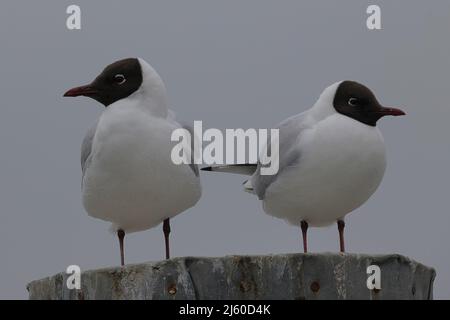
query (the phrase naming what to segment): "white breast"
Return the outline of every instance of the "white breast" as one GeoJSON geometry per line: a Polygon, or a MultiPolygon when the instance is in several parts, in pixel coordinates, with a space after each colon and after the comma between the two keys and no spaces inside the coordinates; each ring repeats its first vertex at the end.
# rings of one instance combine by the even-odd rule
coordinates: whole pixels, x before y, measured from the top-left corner
{"type": "Polygon", "coordinates": [[[277,179],[267,190],[263,205],[266,212],[271,215],[284,219],[293,224],[299,224],[301,220],[305,220],[312,226],[320,226],[329,225],[364,204],[375,191],[381,182],[386,166],[384,141],[377,127],[371,127],[339,114],[334,114],[319,122],[315,126],[303,131],[298,143],[301,150],[299,166],[290,167],[281,173],[277,179]]]}
{"type": "Polygon", "coordinates": [[[101,116],[93,143],[93,154],[92,161],[86,172],[83,185],[83,203],[89,215],[104,220],[112,222],[114,229],[122,229],[129,233],[150,228],[171,217],[195,205],[201,195],[200,181],[188,165],[176,166],[171,160],[170,156],[172,145],[170,139],[172,131],[177,127],[175,123],[162,118],[154,117],[139,109],[121,106],[120,103],[109,106],[101,116]]]}

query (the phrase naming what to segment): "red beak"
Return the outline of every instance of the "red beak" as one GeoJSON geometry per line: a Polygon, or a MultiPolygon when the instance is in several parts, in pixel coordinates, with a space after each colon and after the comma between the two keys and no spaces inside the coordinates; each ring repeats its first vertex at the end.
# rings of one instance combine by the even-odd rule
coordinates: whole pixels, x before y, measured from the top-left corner
{"type": "Polygon", "coordinates": [[[99,92],[98,91],[90,85],[86,85],[84,86],[76,87],[71,89],[64,94],[64,97],[69,97],[86,96],[90,96],[99,92]]]}
{"type": "Polygon", "coordinates": [[[380,109],[376,112],[384,116],[402,116],[407,114],[403,111],[397,108],[387,107],[380,107],[380,109]]]}

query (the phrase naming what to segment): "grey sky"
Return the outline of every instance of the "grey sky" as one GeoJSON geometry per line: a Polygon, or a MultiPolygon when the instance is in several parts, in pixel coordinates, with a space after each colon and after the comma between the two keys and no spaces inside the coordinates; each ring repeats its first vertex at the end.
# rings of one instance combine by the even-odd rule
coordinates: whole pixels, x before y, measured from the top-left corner
{"type": "MultiPolygon", "coordinates": [[[[401,253],[436,268],[435,298],[450,298],[450,215],[448,209],[450,171],[449,122],[450,56],[450,1],[293,1],[248,0],[204,1],[17,1],[7,0],[0,3],[1,76],[0,80],[1,106],[0,129],[1,162],[0,171],[0,298],[27,298],[25,284],[32,280],[63,271],[70,264],[79,264],[83,270],[119,264],[117,237],[107,232],[109,224],[86,216],[81,204],[79,151],[82,137],[103,110],[99,104],[86,98],[68,99],[61,96],[68,88],[90,82],[104,66],[120,58],[138,55],[151,63],[165,80],[173,108],[180,119],[203,120],[205,127],[229,128],[270,127],[287,117],[309,108],[324,88],[335,81],[349,79],[360,81],[373,89],[383,104],[403,107],[408,117],[384,119],[379,123],[387,144],[388,167],[381,187],[365,205],[347,218],[346,244],[349,252],[374,253],[401,253]],[[82,8],[82,31],[68,31],[65,26],[66,6],[76,3],[82,8]],[[369,4],[381,5],[383,31],[370,31],[365,27],[366,9],[369,4]]],[[[202,174],[203,196],[197,206],[172,221],[172,249],[175,256],[212,256],[296,252],[301,251],[299,229],[264,214],[257,198],[242,191],[242,177],[232,175],[202,174]]],[[[158,228],[128,236],[126,240],[126,258],[128,263],[162,259],[164,252],[162,229],[158,228]]],[[[338,251],[338,236],[335,226],[325,229],[311,229],[309,241],[311,251],[338,251]]]]}

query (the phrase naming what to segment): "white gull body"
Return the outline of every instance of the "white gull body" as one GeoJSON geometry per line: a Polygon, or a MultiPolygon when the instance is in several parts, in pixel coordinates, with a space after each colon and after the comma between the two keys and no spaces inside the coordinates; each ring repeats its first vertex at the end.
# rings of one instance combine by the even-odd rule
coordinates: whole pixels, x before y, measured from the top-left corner
{"type": "Polygon", "coordinates": [[[339,220],[343,220],[344,216],[364,204],[376,190],[382,180],[386,166],[385,147],[383,138],[377,127],[367,125],[337,112],[333,106],[333,98],[340,83],[335,83],[326,89],[312,108],[303,113],[286,120],[279,125],[280,133],[280,169],[277,177],[265,177],[260,175],[258,169],[247,183],[247,188],[254,190],[263,202],[263,208],[267,214],[283,219],[298,226],[303,219],[311,226],[327,226],[339,220]]]}
{"type": "Polygon", "coordinates": [[[195,205],[201,196],[201,188],[198,174],[189,165],[175,165],[171,160],[171,152],[173,145],[170,139],[173,130],[182,126],[172,117],[167,105],[166,91],[162,80],[153,68],[143,60],[139,59],[142,70],[143,80],[139,89],[126,98],[115,102],[107,107],[101,115],[96,127],[92,132],[92,145],[90,155],[84,170],[82,186],[82,196],[84,206],[90,216],[111,222],[114,232],[120,229],[128,233],[149,229],[195,205]]]}

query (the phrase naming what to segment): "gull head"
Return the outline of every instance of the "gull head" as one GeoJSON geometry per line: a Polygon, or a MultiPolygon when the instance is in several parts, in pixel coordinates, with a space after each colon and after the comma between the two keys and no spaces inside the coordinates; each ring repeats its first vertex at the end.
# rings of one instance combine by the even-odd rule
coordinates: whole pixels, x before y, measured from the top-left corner
{"type": "Polygon", "coordinates": [[[156,71],[144,60],[140,58],[127,58],[115,62],[109,65],[89,84],[73,88],[67,91],[64,95],[66,97],[86,96],[99,102],[106,107],[120,100],[128,98],[136,98],[148,102],[148,105],[159,105],[163,110],[166,106],[166,90],[163,81],[156,71]]]}

